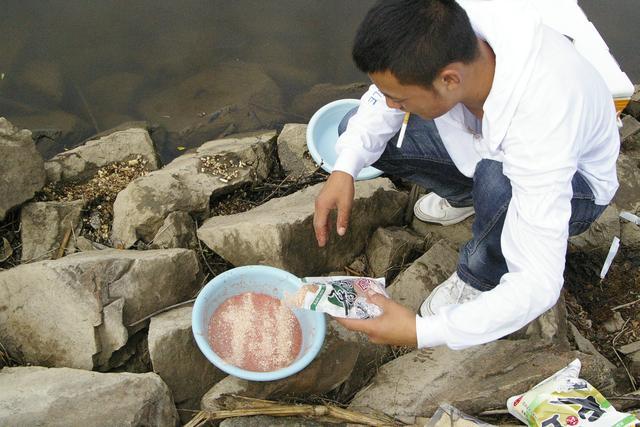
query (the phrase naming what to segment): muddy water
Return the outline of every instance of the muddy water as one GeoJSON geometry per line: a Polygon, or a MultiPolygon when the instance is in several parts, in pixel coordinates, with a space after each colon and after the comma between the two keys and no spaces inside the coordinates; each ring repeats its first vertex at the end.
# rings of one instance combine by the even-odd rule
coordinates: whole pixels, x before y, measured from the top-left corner
{"type": "MultiPolygon", "coordinates": [[[[337,88],[320,84],[342,85],[367,79],[352,66],[349,51],[355,28],[374,0],[285,0],[271,1],[249,0],[188,0],[179,2],[163,0],[114,0],[94,1],[74,0],[39,2],[4,0],[0,17],[0,116],[5,116],[18,125],[34,130],[39,150],[47,157],[96,133],[130,120],[145,120],[156,126],[155,139],[165,162],[179,154],[178,147],[198,145],[203,139],[263,127],[277,127],[287,122],[305,122],[316,108],[331,99],[353,96],[363,88],[337,88]]],[[[632,43],[640,37],[640,12],[635,0],[585,0],[580,3],[601,32],[624,69],[634,81],[640,80],[640,60],[632,43]]]]}

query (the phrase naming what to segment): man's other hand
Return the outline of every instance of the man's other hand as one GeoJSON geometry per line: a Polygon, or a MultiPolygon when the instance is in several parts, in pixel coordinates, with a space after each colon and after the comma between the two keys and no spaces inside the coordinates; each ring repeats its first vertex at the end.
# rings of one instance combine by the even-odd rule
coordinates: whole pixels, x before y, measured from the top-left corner
{"type": "Polygon", "coordinates": [[[416,314],[391,299],[379,294],[375,294],[368,297],[368,300],[380,307],[383,311],[382,315],[372,319],[360,320],[339,318],[335,318],[338,322],[348,329],[365,333],[369,338],[372,343],[381,344],[387,344],[399,346],[404,346],[417,347],[416,324],[416,314]]]}
{"type": "Polygon", "coordinates": [[[354,185],[354,180],[352,176],[345,172],[339,171],[333,171],[315,201],[315,211],[313,224],[318,245],[321,247],[325,246],[330,232],[329,217],[331,210],[337,208],[338,212],[337,219],[337,232],[341,237],[346,233],[355,192],[354,185]]]}

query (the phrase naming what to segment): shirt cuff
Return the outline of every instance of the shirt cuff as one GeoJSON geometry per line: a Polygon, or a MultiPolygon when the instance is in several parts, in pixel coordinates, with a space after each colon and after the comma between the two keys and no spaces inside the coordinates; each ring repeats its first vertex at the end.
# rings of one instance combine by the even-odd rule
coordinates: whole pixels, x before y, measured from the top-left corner
{"type": "Polygon", "coordinates": [[[442,318],[438,315],[423,317],[416,315],[416,331],[418,348],[434,347],[446,344],[444,333],[444,328],[442,324],[442,318]]]}
{"type": "Polygon", "coordinates": [[[340,153],[335,163],[333,170],[342,171],[347,173],[351,175],[355,179],[364,166],[365,162],[357,153],[351,150],[345,149],[340,152],[340,153]]]}

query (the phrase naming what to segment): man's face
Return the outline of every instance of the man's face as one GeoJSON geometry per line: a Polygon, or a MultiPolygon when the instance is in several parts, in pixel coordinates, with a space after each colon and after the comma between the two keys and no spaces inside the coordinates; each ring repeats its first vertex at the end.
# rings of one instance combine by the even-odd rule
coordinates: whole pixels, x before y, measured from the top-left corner
{"type": "Polygon", "coordinates": [[[459,101],[454,99],[449,93],[438,86],[437,82],[429,89],[416,85],[402,85],[393,74],[388,71],[370,73],[369,76],[372,81],[385,96],[387,105],[391,108],[394,108],[415,114],[424,119],[433,119],[442,115],[449,111],[459,101]]]}

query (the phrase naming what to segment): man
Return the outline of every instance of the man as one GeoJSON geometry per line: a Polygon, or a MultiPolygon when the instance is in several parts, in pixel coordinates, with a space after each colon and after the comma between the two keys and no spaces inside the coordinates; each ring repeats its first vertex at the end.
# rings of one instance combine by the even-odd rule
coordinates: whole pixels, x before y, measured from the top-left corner
{"type": "Polygon", "coordinates": [[[354,179],[360,169],[371,164],[387,173],[406,178],[434,191],[418,201],[414,209],[418,219],[449,225],[474,214],[473,237],[461,250],[456,273],[433,291],[420,308],[420,316],[389,299],[374,296],[371,300],[382,307],[385,314],[373,320],[341,321],[348,328],[365,332],[373,342],[428,347],[443,345],[457,350],[495,340],[521,328],[557,303],[562,288],[567,237],[585,231],[610,202],[618,186],[615,167],[620,145],[612,96],[597,71],[573,47],[571,40],[543,24],[527,0],[383,0],[371,9],[358,30],[353,49],[354,62],[375,83],[363,97],[358,110],[344,120],[346,127],[337,144],[338,157],[334,169],[316,200],[314,227],[319,246],[325,246],[330,229],[328,214],[337,207],[337,234],[346,234],[354,192],[354,179]],[[412,113],[401,147],[395,146],[405,111],[412,113]]]}

